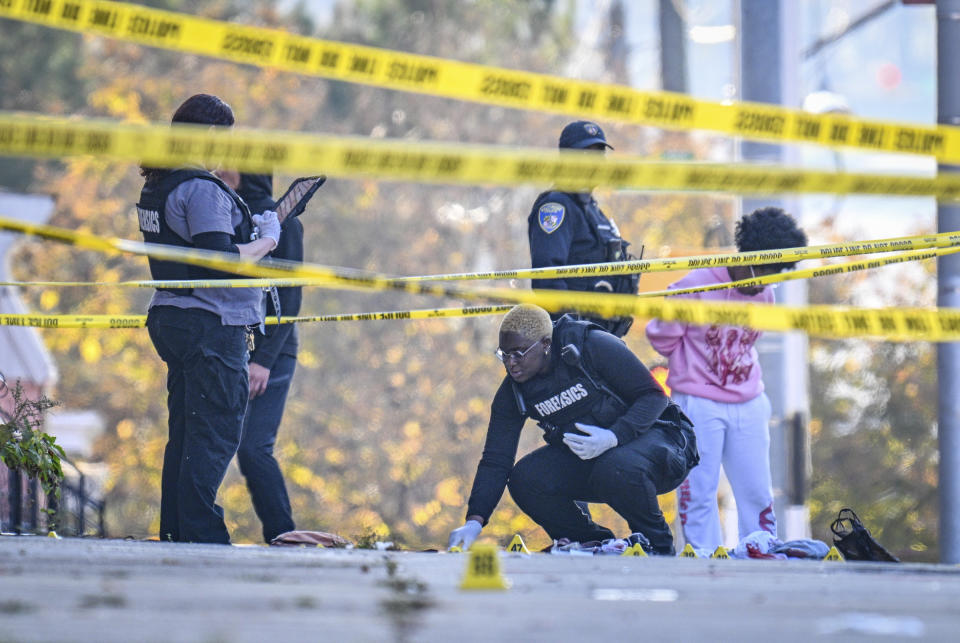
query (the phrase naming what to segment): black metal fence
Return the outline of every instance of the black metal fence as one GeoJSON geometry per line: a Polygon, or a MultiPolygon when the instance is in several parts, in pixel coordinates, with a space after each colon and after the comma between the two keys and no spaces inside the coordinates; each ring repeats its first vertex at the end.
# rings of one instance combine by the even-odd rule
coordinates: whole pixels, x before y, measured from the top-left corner
{"type": "Polygon", "coordinates": [[[21,473],[7,470],[8,489],[5,515],[0,515],[0,531],[13,534],[44,533],[54,529],[59,535],[106,537],[105,516],[105,500],[91,496],[87,477],[73,462],[65,458],[62,465],[67,475],[61,486],[61,493],[59,501],[53,493],[44,498],[37,479],[28,479],[21,473]]]}
{"type": "MultiPolygon", "coordinates": [[[[65,535],[106,537],[104,514],[105,504],[104,499],[91,497],[87,476],[68,458],[62,457],[61,465],[66,475],[61,485],[59,499],[54,493],[44,497],[41,492],[39,482],[18,471],[12,471],[0,461],[0,532],[17,534],[34,533],[43,533],[53,530],[65,535]]],[[[11,395],[4,376],[0,372],[0,399],[11,395]]],[[[0,408],[0,422],[10,421],[7,412],[0,408]]]]}

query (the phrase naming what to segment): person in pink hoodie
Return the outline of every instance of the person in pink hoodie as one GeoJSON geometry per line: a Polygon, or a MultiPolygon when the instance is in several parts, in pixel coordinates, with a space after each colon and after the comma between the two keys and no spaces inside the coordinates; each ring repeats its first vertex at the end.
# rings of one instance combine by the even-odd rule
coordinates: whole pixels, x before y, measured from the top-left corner
{"type": "MultiPolygon", "coordinates": [[[[765,393],[755,344],[761,333],[751,328],[727,326],[701,326],[653,319],[646,327],[646,334],[654,349],[667,358],[669,371],[667,382],[673,398],[693,422],[701,458],[700,465],[692,470],[679,490],[679,512],[685,540],[695,548],[713,550],[722,543],[717,497],[721,463],[731,485],[738,510],[739,539],[759,529],[776,535],[769,454],[771,405],[765,393]]],[[[765,207],[743,216],[737,223],[735,239],[738,251],[743,252],[805,246],[808,239],[792,217],[779,208],[765,207]]],[[[793,262],[750,266],[735,266],[698,269],[671,285],[669,289],[684,289],[775,274],[792,267],[793,262]]],[[[774,303],[773,290],[763,285],[685,294],[677,297],[709,301],[763,303],[774,303]]]]}

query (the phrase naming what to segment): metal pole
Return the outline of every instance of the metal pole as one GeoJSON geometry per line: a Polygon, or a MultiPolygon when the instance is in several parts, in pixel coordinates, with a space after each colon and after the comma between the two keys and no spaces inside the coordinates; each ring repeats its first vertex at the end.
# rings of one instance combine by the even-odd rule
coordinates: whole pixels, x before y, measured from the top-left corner
{"type": "MultiPolygon", "coordinates": [[[[939,421],[938,428],[939,451],[940,531],[940,561],[949,564],[960,563],[960,343],[940,343],[937,348],[938,364],[939,421]]],[[[936,0],[937,30],[938,123],[956,126],[960,124],[960,84],[956,77],[956,65],[960,57],[960,0],[936,0]]],[[[938,258],[938,307],[960,307],[960,256],[953,255],[938,258]]],[[[960,206],[940,204],[938,208],[938,232],[960,230],[960,206]]],[[[959,171],[959,167],[940,164],[939,171],[959,171]]]]}
{"type": "MultiPolygon", "coordinates": [[[[742,100],[774,104],[782,104],[781,69],[782,55],[780,38],[781,0],[740,0],[739,30],[741,83],[740,96],[742,100]]],[[[785,397],[781,375],[785,369],[784,337],[780,334],[765,333],[756,344],[766,391],[771,403],[772,411],[770,430],[771,443],[770,456],[774,498],[774,510],[778,520],[778,536],[783,534],[783,518],[785,511],[786,464],[785,415],[784,411],[785,397]]],[[[744,141],[741,144],[741,156],[744,161],[778,164],[782,162],[781,148],[776,145],[744,141]]],[[[783,206],[777,198],[742,198],[741,203],[742,214],[764,206],[783,206]]]]}
{"type": "MultiPolygon", "coordinates": [[[[772,406],[770,459],[774,496],[774,508],[778,521],[778,534],[785,539],[810,537],[806,507],[790,503],[789,493],[793,476],[790,458],[792,418],[797,414],[809,417],[807,338],[803,333],[765,333],[757,344],[766,392],[772,406]]],[[[798,10],[796,2],[781,0],[740,0],[738,37],[740,42],[741,100],[797,107],[800,103],[798,70],[799,48],[795,27],[798,10]]],[[[741,158],[746,161],[780,164],[790,161],[797,152],[776,145],[744,141],[741,146],[741,158]]],[[[745,198],[741,200],[742,213],[747,213],[764,206],[782,207],[803,223],[797,199],[767,198],[758,199],[745,198]]],[[[806,281],[793,281],[774,291],[778,304],[803,305],[807,302],[806,281]]]]}
{"type": "Polygon", "coordinates": [[[687,88],[686,60],[685,51],[685,28],[683,17],[679,15],[673,0],[659,0],[659,30],[661,47],[660,72],[662,90],[686,94],[687,88]]]}

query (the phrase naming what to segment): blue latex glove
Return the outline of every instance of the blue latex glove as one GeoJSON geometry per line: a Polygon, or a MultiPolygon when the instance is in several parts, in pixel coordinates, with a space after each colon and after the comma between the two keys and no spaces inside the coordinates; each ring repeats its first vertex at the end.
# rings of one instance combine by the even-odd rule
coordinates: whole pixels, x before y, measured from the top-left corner
{"type": "Polygon", "coordinates": [[[618,440],[615,434],[610,430],[589,424],[575,423],[575,427],[587,435],[580,435],[569,433],[564,434],[563,441],[571,450],[574,454],[584,460],[593,459],[610,449],[617,446],[618,440]]]}

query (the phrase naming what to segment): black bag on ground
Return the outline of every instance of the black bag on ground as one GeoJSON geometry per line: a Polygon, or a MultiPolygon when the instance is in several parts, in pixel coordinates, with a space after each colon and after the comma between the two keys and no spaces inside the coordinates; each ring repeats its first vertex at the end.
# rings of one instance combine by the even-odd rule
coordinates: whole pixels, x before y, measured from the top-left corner
{"type": "Polygon", "coordinates": [[[846,560],[886,562],[900,562],[898,558],[887,551],[884,547],[877,543],[852,509],[844,508],[839,512],[838,517],[831,525],[831,530],[834,535],[834,544],[846,560]]]}

